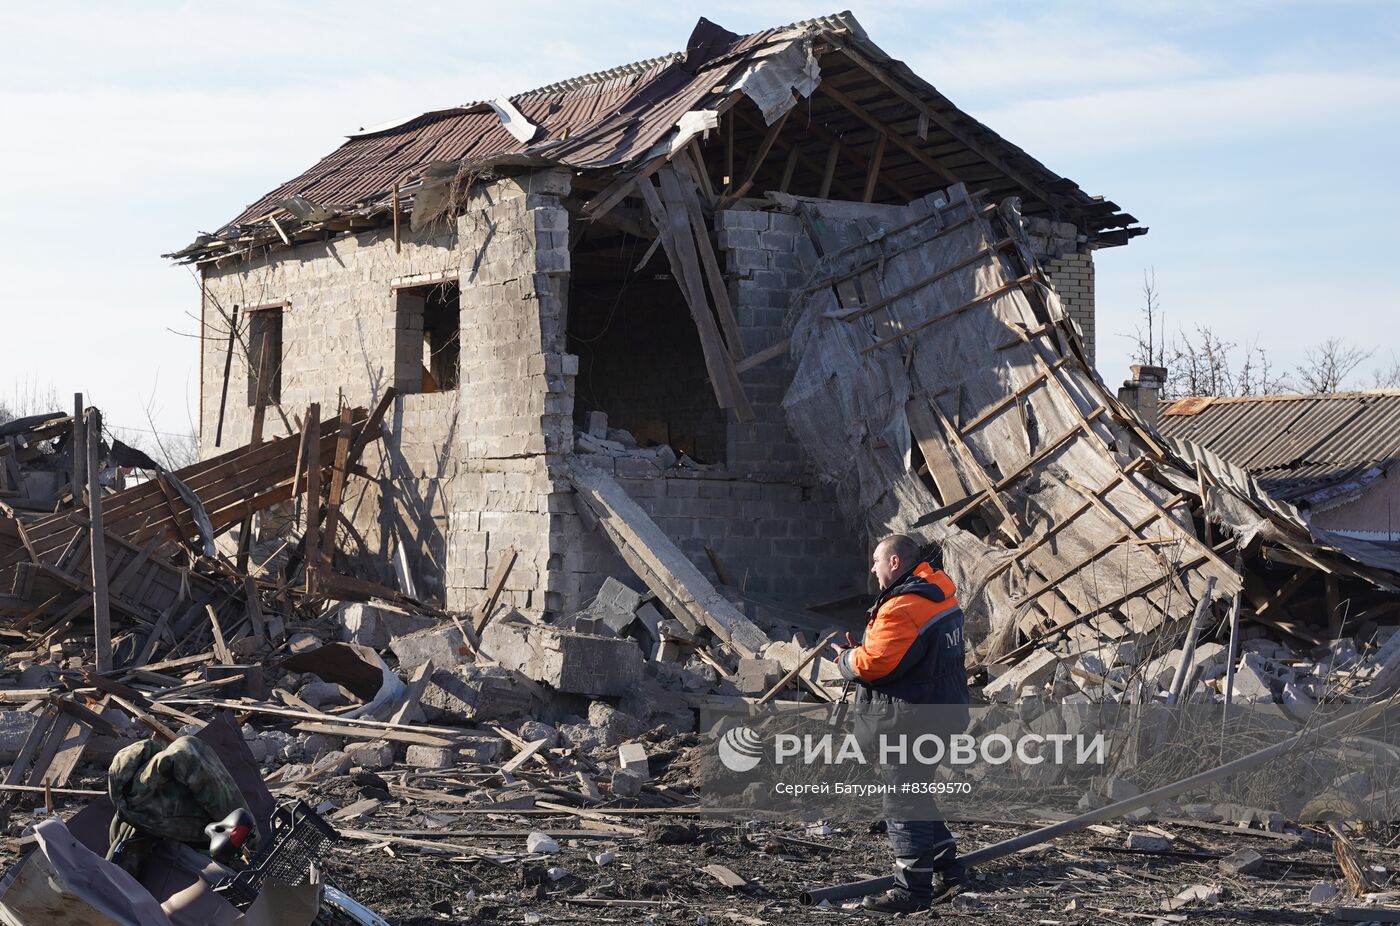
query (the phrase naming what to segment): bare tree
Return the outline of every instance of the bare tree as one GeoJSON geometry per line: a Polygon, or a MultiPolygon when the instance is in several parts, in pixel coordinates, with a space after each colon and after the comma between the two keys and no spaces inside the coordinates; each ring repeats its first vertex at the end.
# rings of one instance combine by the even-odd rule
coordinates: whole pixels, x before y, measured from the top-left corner
{"type": "Polygon", "coordinates": [[[1235,395],[1237,376],[1232,367],[1232,354],[1236,347],[1234,342],[1224,340],[1208,326],[1198,324],[1190,337],[1181,329],[1165,352],[1169,390],[1176,395],[1235,395]]]}
{"type": "Polygon", "coordinates": [[[1347,377],[1374,352],[1344,343],[1340,338],[1330,338],[1319,345],[1306,349],[1304,362],[1298,366],[1296,371],[1300,390],[1307,393],[1327,393],[1339,391],[1347,377]]]}
{"type": "Polygon", "coordinates": [[[1286,377],[1274,375],[1272,363],[1267,352],[1256,343],[1247,348],[1235,380],[1238,395],[1272,395],[1295,391],[1286,377]]]}
{"type": "Polygon", "coordinates": [[[1372,382],[1372,388],[1379,389],[1391,389],[1400,388],[1400,359],[1392,351],[1389,369],[1378,368],[1373,371],[1372,382]]]}
{"type": "Polygon", "coordinates": [[[1150,366],[1164,366],[1166,362],[1165,314],[1161,307],[1160,296],[1155,283],[1155,267],[1143,271],[1143,302],[1141,313],[1144,324],[1133,334],[1134,346],[1132,363],[1150,366]]]}

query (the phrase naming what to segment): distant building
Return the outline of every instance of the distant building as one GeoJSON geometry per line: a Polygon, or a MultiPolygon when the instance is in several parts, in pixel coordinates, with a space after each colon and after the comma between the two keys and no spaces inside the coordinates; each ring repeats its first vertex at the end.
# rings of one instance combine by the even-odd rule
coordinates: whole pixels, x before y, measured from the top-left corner
{"type": "Polygon", "coordinates": [[[1292,504],[1317,528],[1376,542],[1400,542],[1400,390],[1327,394],[1244,397],[1190,397],[1161,403],[1158,427],[1165,436],[1191,441],[1249,472],[1274,499],[1292,504]]]}

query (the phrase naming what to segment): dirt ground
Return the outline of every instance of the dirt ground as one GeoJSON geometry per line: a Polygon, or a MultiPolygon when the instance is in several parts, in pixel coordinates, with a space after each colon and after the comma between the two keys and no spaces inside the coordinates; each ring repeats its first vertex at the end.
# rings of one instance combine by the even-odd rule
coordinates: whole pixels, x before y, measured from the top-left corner
{"type": "MultiPolygon", "coordinates": [[[[808,885],[851,881],[886,873],[890,861],[883,837],[863,829],[813,837],[802,826],[754,826],[701,819],[690,826],[652,824],[643,837],[559,839],[563,851],[545,862],[511,861],[509,853],[522,851],[524,839],[479,837],[464,828],[452,827],[453,842],[503,854],[495,862],[416,854],[411,849],[340,845],[327,866],[328,878],[400,926],[485,923],[694,923],[787,924],[830,923],[833,918],[882,919],[857,910],[802,907],[796,897],[808,885]],[[731,892],[699,869],[717,863],[742,876],[749,885],[731,892]],[[569,875],[550,883],[543,869],[552,865],[568,869],[569,875]],[[601,868],[590,859],[603,851],[616,852],[617,860],[601,868]]],[[[1198,922],[1305,924],[1331,921],[1325,908],[1307,905],[1308,890],[1320,880],[1340,877],[1330,851],[1320,848],[1282,848],[1288,844],[1267,837],[1200,832],[1167,826],[1177,838],[1173,854],[1137,854],[1121,849],[1124,840],[1094,833],[1074,834],[1051,845],[988,864],[976,872],[968,893],[935,909],[936,918],[984,924],[1066,923],[1149,923],[1163,913],[1163,903],[1194,883],[1219,886],[1219,903],[1186,907],[1177,912],[1198,922]],[[1224,877],[1216,860],[1240,847],[1255,848],[1267,861],[1256,877],[1224,877]]],[[[963,824],[957,827],[963,846],[969,850],[1029,829],[1005,824],[963,824]]],[[[575,828],[578,821],[562,817],[531,817],[529,826],[575,828]]]]}
{"type": "MultiPolygon", "coordinates": [[[[802,889],[887,874],[891,862],[880,822],[820,825],[791,820],[734,820],[684,808],[630,807],[495,809],[469,804],[445,786],[435,790],[425,780],[410,788],[364,775],[348,775],[301,789],[301,796],[328,814],[371,796],[382,800],[369,814],[335,823],[345,836],[322,861],[325,878],[397,926],[455,924],[652,923],[702,926],[829,923],[836,919],[880,920],[847,902],[826,909],[799,905],[802,889]],[[526,857],[526,837],[533,830],[555,837],[559,853],[526,857]],[[747,882],[733,891],[701,869],[722,865],[747,882]],[[595,861],[602,852],[616,856],[605,866],[595,861]]],[[[1008,926],[1027,924],[1263,923],[1298,924],[1333,922],[1336,905],[1354,906],[1324,830],[1293,826],[1285,833],[1175,822],[1154,824],[1173,838],[1172,851],[1148,853],[1124,849],[1127,833],[1145,825],[1120,823],[1097,831],[1081,831],[977,869],[966,893],[918,918],[1008,926]],[[1255,876],[1226,876],[1218,859],[1240,849],[1255,849],[1265,861],[1255,876]],[[1163,904],[1196,883],[1219,888],[1219,902],[1193,903],[1169,913],[1163,904]],[[1308,893],[1319,881],[1333,881],[1344,893],[1330,904],[1309,904],[1308,893]]],[[[1400,856],[1394,829],[1367,833],[1355,843],[1377,891],[1385,891],[1389,868],[1400,856]]],[[[11,795],[0,860],[6,867],[18,857],[25,832],[43,813],[41,798],[11,795]]],[[[964,853],[1035,828],[1042,820],[956,823],[964,853]]],[[[82,798],[60,799],[55,810],[65,816],[82,807],[82,798]]],[[[103,787],[96,776],[79,786],[103,787]]]]}

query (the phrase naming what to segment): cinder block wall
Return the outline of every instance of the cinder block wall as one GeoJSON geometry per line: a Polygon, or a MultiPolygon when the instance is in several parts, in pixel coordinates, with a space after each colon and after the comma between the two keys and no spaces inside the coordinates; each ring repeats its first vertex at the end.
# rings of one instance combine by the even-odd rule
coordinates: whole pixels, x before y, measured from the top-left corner
{"type": "MultiPolygon", "coordinates": [[[[478,187],[458,219],[434,229],[406,233],[397,253],[389,232],[376,232],[309,246],[206,272],[205,322],[212,326],[220,306],[289,303],[283,317],[282,404],[289,416],[318,400],[329,415],[341,394],[351,404],[372,405],[395,376],[396,353],[405,356],[404,339],[422,332],[398,333],[394,285],[423,285],[454,276],[458,280],[461,324],[460,387],[455,391],[400,396],[388,418],[391,435],[368,451],[364,462],[380,482],[353,481],[347,509],[372,550],[387,564],[394,532],[404,540],[421,590],[460,610],[479,600],[507,547],[520,551],[502,600],[528,613],[568,612],[588,601],[605,575],[627,573],[604,537],[584,531],[575,511],[565,469],[570,450],[577,357],[566,353],[568,248],[567,173],[546,171],[478,187]]],[[[757,415],[752,423],[727,425],[729,464],[725,472],[663,475],[646,463],[619,459],[617,476],[703,572],[712,572],[703,548],[709,545],[746,588],[802,604],[863,586],[864,540],[841,521],[832,490],[811,478],[780,410],[790,371],[785,356],[743,376],[757,415]]],[[[802,282],[796,253],[801,227],[793,216],[735,212],[720,215],[721,242],[746,351],[757,351],[787,336],[786,321],[791,290],[802,282]]],[[[246,365],[235,350],[223,449],[212,447],[226,340],[208,336],[203,345],[202,451],[206,457],[246,441],[251,422],[246,365]]],[[[267,436],[285,433],[275,411],[267,416],[267,436]]]]}
{"type": "MultiPolygon", "coordinates": [[[[798,216],[749,210],[726,210],[715,214],[717,243],[726,261],[730,296],[739,325],[745,354],[753,354],[788,336],[787,321],[793,293],[806,279],[797,252],[798,240],[807,241],[798,216]]],[[[755,413],[754,421],[739,423],[730,416],[728,467],[735,472],[802,477],[806,468],[800,444],[788,430],[781,403],[793,373],[792,360],[786,353],[740,376],[755,413]]]]}
{"type": "Polygon", "coordinates": [[[460,463],[450,519],[447,579],[449,607],[465,608],[480,599],[506,548],[514,546],[519,554],[505,587],[504,601],[531,615],[561,608],[561,576],[550,562],[566,529],[558,518],[573,511],[562,459],[572,440],[573,377],[577,374],[577,358],[564,353],[568,267],[568,215],[560,199],[569,191],[569,175],[561,171],[543,171],[477,188],[463,211],[461,297],[461,379],[459,413],[463,423],[455,444],[460,463]]]}
{"type": "MultiPolygon", "coordinates": [[[[214,446],[228,329],[218,310],[287,304],[282,314],[281,406],[290,422],[304,415],[310,402],[320,402],[323,419],[335,414],[339,395],[351,405],[373,406],[393,379],[396,332],[394,280],[457,274],[459,225],[446,221],[415,233],[405,230],[398,252],[387,230],[301,246],[243,262],[228,261],[205,270],[201,312],[204,324],[201,402],[201,456],[208,458],[244,444],[250,436],[253,411],[248,402],[249,367],[239,346],[234,347],[221,447],[214,446]]],[[[381,480],[394,479],[397,491],[385,494],[363,480],[351,480],[344,508],[370,548],[388,562],[394,524],[409,551],[409,560],[426,594],[441,595],[446,525],[457,467],[450,445],[457,428],[455,393],[403,395],[386,418],[394,429],[389,439],[368,447],[362,463],[381,480]]],[[[266,410],[264,436],[270,438],[289,433],[276,409],[266,410]]],[[[240,330],[247,336],[246,315],[240,315],[240,330]]]]}

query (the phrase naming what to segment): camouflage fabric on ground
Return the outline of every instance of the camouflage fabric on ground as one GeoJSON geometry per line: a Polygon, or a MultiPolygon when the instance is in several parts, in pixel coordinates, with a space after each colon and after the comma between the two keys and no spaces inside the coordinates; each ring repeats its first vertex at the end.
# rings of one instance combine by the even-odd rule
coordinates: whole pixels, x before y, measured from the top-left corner
{"type": "Polygon", "coordinates": [[[126,747],[115,756],[108,772],[108,793],[116,810],[111,823],[109,857],[132,872],[155,839],[172,839],[206,851],[209,843],[203,829],[240,808],[248,809],[246,801],[221,759],[206,744],[190,736],[181,736],[166,746],[152,739],[126,747]]]}

